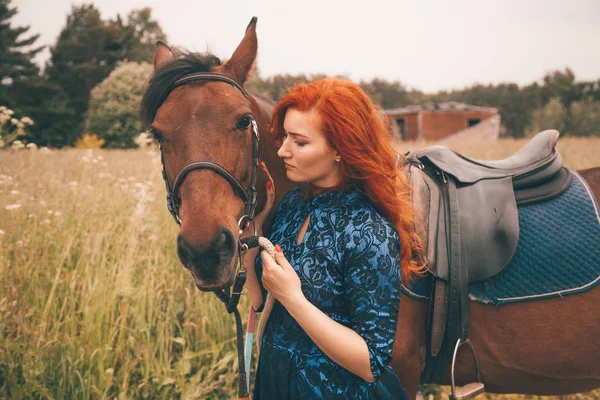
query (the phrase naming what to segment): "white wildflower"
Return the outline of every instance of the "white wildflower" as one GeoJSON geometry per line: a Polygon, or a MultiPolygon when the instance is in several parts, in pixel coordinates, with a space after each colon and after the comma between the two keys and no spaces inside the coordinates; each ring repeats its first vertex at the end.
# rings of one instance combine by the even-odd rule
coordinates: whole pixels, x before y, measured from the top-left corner
{"type": "Polygon", "coordinates": [[[71,181],[70,183],[69,181],[69,186],[75,187],[79,184],[78,183],[77,181],[71,181]]]}
{"type": "Polygon", "coordinates": [[[54,214],[54,216],[59,217],[63,214],[59,211],[55,211],[54,214]]]}
{"type": "Polygon", "coordinates": [[[44,146],[40,148],[40,151],[43,153],[49,153],[51,150],[46,146],[44,146]]]}
{"type": "Polygon", "coordinates": [[[5,233],[5,231],[1,229],[0,230],[0,235],[4,235],[5,233]]]}
{"type": "Polygon", "coordinates": [[[6,206],[5,209],[9,211],[20,209],[23,206],[20,204],[11,204],[6,206]]]}
{"type": "Polygon", "coordinates": [[[28,125],[34,125],[34,121],[30,118],[26,116],[22,118],[21,117],[21,122],[28,125]]]}
{"type": "Polygon", "coordinates": [[[10,109],[6,109],[4,112],[5,114],[12,115],[14,114],[14,111],[10,109]]]}
{"type": "Polygon", "coordinates": [[[103,156],[99,156],[98,155],[97,160],[101,161],[105,159],[104,158],[103,156]]]}
{"type": "Polygon", "coordinates": [[[36,215],[32,213],[31,212],[28,216],[29,219],[32,219],[36,217],[36,215]]]}
{"type": "Polygon", "coordinates": [[[28,143],[26,146],[27,149],[32,150],[37,150],[38,148],[38,146],[34,143],[28,143]]]}
{"type": "Polygon", "coordinates": [[[16,243],[17,246],[19,247],[23,247],[24,243],[23,240],[18,240],[16,243]]]}
{"type": "Polygon", "coordinates": [[[81,159],[82,161],[87,163],[88,161],[89,163],[90,159],[88,156],[83,156],[81,159]]]}
{"type": "Polygon", "coordinates": [[[48,225],[52,222],[48,219],[46,219],[42,221],[41,224],[44,225],[48,225]]]}
{"type": "Polygon", "coordinates": [[[23,142],[19,140],[16,140],[12,142],[12,149],[16,149],[16,150],[24,148],[24,146],[23,142]]]}
{"type": "Polygon", "coordinates": [[[39,204],[41,205],[39,206],[45,207],[47,206],[47,202],[43,200],[40,200],[39,204]]]}
{"type": "Polygon", "coordinates": [[[11,122],[12,125],[17,125],[19,122],[19,120],[15,118],[11,118],[10,122],[11,122]]]}
{"type": "Polygon", "coordinates": [[[52,210],[48,210],[47,213],[49,215],[53,215],[54,213],[54,211],[52,210]]]}
{"type": "Polygon", "coordinates": [[[20,193],[20,192],[16,190],[12,190],[11,193],[13,195],[19,195],[20,193]]]}

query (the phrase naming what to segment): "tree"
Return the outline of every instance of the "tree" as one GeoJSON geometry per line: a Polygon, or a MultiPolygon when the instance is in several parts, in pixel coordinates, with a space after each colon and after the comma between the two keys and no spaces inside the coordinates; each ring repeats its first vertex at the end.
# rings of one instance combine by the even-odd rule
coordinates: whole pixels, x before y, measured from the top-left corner
{"type": "Polygon", "coordinates": [[[580,136],[600,136],[600,102],[594,101],[591,98],[586,100],[578,101],[571,103],[569,118],[569,134],[580,136]]]}
{"type": "Polygon", "coordinates": [[[51,128],[53,131],[52,136],[60,137],[60,140],[53,140],[54,144],[59,146],[70,145],[83,133],[85,113],[87,113],[91,89],[104,80],[121,61],[134,59],[151,60],[155,44],[150,42],[156,38],[166,39],[158,23],[151,19],[151,10],[147,8],[129,13],[129,21],[125,24],[120,16],[110,21],[102,21],[99,11],[91,4],[73,7],[65,25],[52,49],[51,58],[47,66],[46,71],[49,81],[63,91],[56,101],[72,112],[68,115],[63,115],[60,130],[51,128]]]}
{"type": "Polygon", "coordinates": [[[531,119],[530,128],[527,132],[529,136],[533,135],[543,130],[550,129],[555,129],[564,134],[565,130],[567,115],[567,110],[561,101],[559,97],[554,97],[543,107],[533,111],[531,119]]]}
{"type": "Polygon", "coordinates": [[[117,67],[109,76],[92,90],[89,108],[85,124],[85,131],[89,134],[94,134],[105,141],[104,147],[113,148],[127,148],[136,147],[134,139],[142,130],[142,125],[139,119],[139,107],[146,83],[153,71],[153,66],[148,63],[126,62],[117,67]]]}
{"type": "Polygon", "coordinates": [[[421,92],[413,90],[409,92],[399,81],[389,82],[379,78],[375,78],[368,82],[361,82],[360,85],[363,90],[368,94],[375,103],[380,105],[384,109],[388,109],[405,106],[412,104],[420,103],[423,96],[421,92]]]}
{"type": "Polygon", "coordinates": [[[122,58],[129,61],[146,62],[152,62],[157,40],[166,41],[166,36],[157,21],[152,19],[151,14],[152,9],[147,7],[140,10],[133,10],[128,14],[127,23],[123,26],[119,16],[117,24],[122,24],[124,54],[122,58]]]}
{"type": "Polygon", "coordinates": [[[0,0],[0,105],[6,105],[14,109],[19,113],[18,106],[12,99],[14,92],[20,90],[21,83],[37,78],[39,74],[39,67],[33,62],[33,58],[43,49],[43,46],[36,47],[32,47],[40,35],[38,34],[27,37],[22,36],[28,33],[30,26],[16,27],[11,26],[10,19],[17,14],[17,7],[11,8],[10,5],[11,0],[0,0]]]}

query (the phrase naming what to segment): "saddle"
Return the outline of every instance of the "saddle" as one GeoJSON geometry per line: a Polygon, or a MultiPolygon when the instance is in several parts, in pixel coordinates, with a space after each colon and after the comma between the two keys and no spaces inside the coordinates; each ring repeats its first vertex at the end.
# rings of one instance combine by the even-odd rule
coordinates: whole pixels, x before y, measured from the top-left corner
{"type": "Polygon", "coordinates": [[[509,265],[517,249],[519,234],[518,205],[535,203],[553,198],[566,190],[571,180],[571,172],[563,166],[562,158],[555,147],[560,133],[555,130],[547,130],[539,133],[514,155],[499,161],[485,161],[468,158],[442,146],[433,146],[405,154],[409,164],[403,169],[413,190],[413,206],[415,217],[415,228],[423,243],[429,270],[435,277],[430,302],[428,339],[428,360],[423,376],[425,381],[437,381],[444,365],[452,358],[452,373],[459,346],[468,344],[474,356],[479,382],[467,385],[458,391],[453,390],[451,398],[460,399],[472,398],[485,390],[480,380],[475,351],[469,340],[469,307],[468,284],[488,279],[496,275],[509,265]]]}

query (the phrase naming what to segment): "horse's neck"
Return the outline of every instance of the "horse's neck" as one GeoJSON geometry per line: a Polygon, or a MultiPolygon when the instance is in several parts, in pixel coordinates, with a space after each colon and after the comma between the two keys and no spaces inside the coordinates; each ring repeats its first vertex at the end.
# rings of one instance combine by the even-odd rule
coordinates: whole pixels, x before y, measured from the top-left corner
{"type": "MultiPolygon", "coordinates": [[[[275,203],[272,210],[271,215],[273,215],[281,199],[289,190],[298,185],[287,178],[285,167],[282,160],[277,155],[278,148],[273,144],[268,136],[268,126],[274,106],[274,104],[257,96],[251,96],[255,110],[253,110],[256,118],[260,134],[260,145],[259,143],[261,161],[264,161],[273,179],[276,191],[275,203]]],[[[257,213],[261,211],[264,205],[265,197],[264,185],[266,184],[266,179],[260,171],[257,183],[258,193],[258,208],[257,213]]]]}

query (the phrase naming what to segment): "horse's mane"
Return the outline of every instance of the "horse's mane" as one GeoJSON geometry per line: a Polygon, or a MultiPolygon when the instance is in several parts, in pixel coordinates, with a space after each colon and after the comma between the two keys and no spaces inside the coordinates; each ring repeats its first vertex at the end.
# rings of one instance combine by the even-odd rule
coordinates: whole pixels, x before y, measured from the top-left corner
{"type": "Polygon", "coordinates": [[[140,108],[142,121],[145,127],[148,127],[153,121],[159,108],[166,99],[170,92],[174,83],[180,78],[191,73],[202,72],[209,72],[216,66],[222,65],[221,60],[213,54],[207,53],[183,52],[180,56],[157,69],[150,79],[141,102],[140,108]]]}

